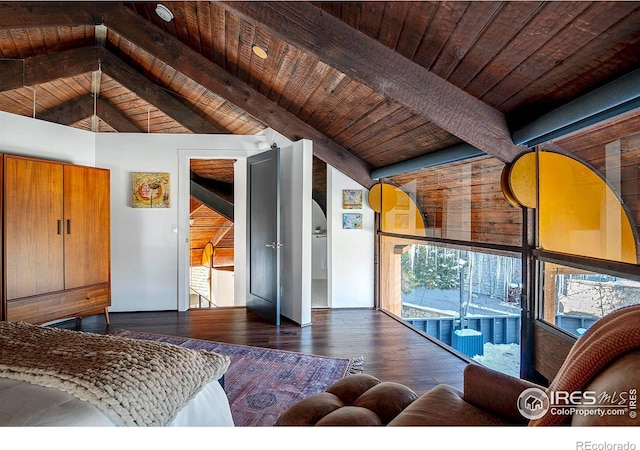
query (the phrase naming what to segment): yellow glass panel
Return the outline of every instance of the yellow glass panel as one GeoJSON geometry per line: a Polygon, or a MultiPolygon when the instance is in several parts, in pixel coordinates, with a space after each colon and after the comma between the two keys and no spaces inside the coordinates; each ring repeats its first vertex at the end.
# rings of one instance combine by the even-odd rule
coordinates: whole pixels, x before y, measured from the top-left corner
{"type": "Polygon", "coordinates": [[[209,244],[208,242],[203,250],[201,262],[202,267],[203,266],[210,266],[210,265],[214,251],[213,245],[209,242],[209,244]]]}
{"type": "Polygon", "coordinates": [[[411,197],[403,190],[387,183],[378,183],[369,190],[368,197],[368,202],[370,207],[375,211],[381,213],[382,231],[392,233],[419,236],[425,236],[425,225],[422,213],[411,197]]]}
{"type": "Polygon", "coordinates": [[[629,219],[619,199],[611,188],[599,175],[583,164],[562,154],[551,152],[539,152],[539,236],[540,246],[547,250],[637,264],[636,245],[629,219]]]}
{"type": "Polygon", "coordinates": [[[537,203],[536,198],[537,193],[536,178],[536,152],[529,152],[518,157],[511,167],[509,175],[509,184],[510,192],[521,205],[530,208],[535,208],[537,203]]]}

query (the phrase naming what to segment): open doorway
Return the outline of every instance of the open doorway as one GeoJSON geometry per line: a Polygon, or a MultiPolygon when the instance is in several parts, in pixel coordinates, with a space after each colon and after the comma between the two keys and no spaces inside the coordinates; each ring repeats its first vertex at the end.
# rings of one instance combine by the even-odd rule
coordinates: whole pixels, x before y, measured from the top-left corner
{"type": "Polygon", "coordinates": [[[232,305],[234,301],[234,173],[234,159],[190,159],[189,257],[189,308],[193,309],[232,305]]]}
{"type": "Polygon", "coordinates": [[[328,267],[327,254],[328,250],[327,201],[327,164],[314,156],[312,166],[313,174],[312,191],[312,285],[311,304],[312,308],[325,308],[329,307],[328,293],[328,267]]]}

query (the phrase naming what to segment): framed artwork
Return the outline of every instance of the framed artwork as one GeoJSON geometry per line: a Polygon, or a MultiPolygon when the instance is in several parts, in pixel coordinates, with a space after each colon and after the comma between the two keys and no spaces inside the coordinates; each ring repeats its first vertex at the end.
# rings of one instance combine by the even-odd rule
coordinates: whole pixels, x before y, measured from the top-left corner
{"type": "Polygon", "coordinates": [[[170,203],[169,189],[170,187],[170,173],[148,172],[133,172],[131,176],[132,182],[132,208],[170,208],[170,203]]]}
{"type": "Polygon", "coordinates": [[[363,191],[359,189],[344,189],[342,192],[342,205],[343,209],[361,209],[363,200],[363,191]]]}
{"type": "Polygon", "coordinates": [[[362,214],[358,213],[343,213],[343,229],[362,229],[362,214]]]}

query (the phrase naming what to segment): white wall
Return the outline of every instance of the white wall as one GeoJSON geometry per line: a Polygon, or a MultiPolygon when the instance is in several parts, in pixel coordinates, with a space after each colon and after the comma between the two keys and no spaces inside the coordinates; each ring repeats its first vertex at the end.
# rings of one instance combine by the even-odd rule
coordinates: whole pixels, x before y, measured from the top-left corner
{"type": "Polygon", "coordinates": [[[228,306],[234,306],[234,273],[230,271],[212,269],[211,271],[212,295],[212,300],[215,305],[219,307],[228,306]]]}
{"type": "Polygon", "coordinates": [[[328,279],[329,301],[329,306],[333,308],[356,307],[374,307],[374,243],[375,233],[374,212],[366,202],[367,190],[353,180],[331,166],[327,166],[327,185],[328,245],[329,275],[328,279]],[[342,210],[342,189],[363,189],[363,210],[342,210]],[[363,213],[363,226],[362,230],[342,229],[342,213],[363,213]]]}
{"type": "Polygon", "coordinates": [[[256,136],[104,133],[96,135],[96,165],[111,169],[112,306],[111,311],[188,310],[189,221],[189,195],[190,190],[189,167],[189,158],[243,158],[258,151],[258,142],[262,139],[256,136]],[[131,172],[169,172],[171,179],[171,207],[166,209],[135,209],[131,207],[131,172]]]}
{"type": "Polygon", "coordinates": [[[25,117],[4,112],[0,112],[0,153],[20,155],[72,163],[82,165],[95,166],[94,133],[56,124],[49,122],[25,117]]]}

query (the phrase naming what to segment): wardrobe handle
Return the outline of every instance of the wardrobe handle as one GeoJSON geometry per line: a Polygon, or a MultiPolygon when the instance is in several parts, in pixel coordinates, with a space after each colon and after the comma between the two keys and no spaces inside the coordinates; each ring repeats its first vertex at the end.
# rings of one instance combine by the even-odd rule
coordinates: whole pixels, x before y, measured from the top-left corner
{"type": "Polygon", "coordinates": [[[60,235],[62,234],[62,229],[61,231],[62,225],[61,220],[57,220],[57,234],[60,235]]]}
{"type": "Polygon", "coordinates": [[[67,234],[71,235],[71,226],[70,222],[71,223],[70,219],[67,219],[67,234]]]}

